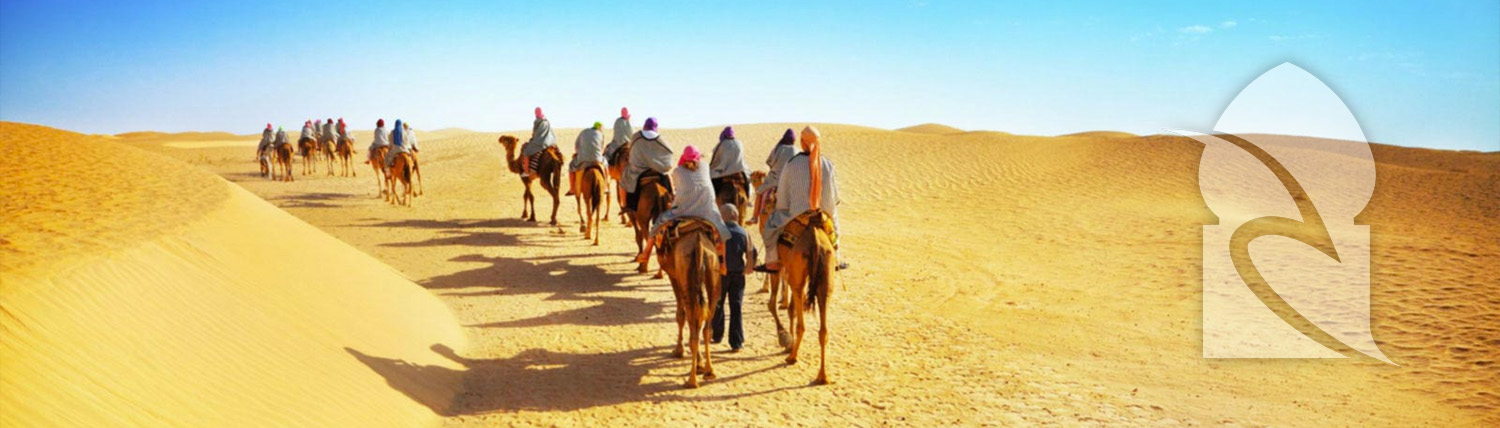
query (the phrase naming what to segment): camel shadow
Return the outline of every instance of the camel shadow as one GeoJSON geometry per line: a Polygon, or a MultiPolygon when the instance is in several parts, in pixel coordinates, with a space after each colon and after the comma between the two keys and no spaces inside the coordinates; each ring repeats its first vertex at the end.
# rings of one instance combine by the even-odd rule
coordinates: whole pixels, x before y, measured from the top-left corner
{"type": "MultiPolygon", "coordinates": [[[[662,346],[603,353],[567,353],[535,348],[523,351],[510,358],[474,359],[463,357],[439,343],[430,348],[433,352],[461,365],[463,370],[414,364],[402,360],[372,356],[351,348],[344,348],[348,353],[386,379],[389,386],[442,416],[479,415],[500,412],[535,411],[570,411],[635,402],[722,401],[809,387],[802,385],[716,395],[681,396],[670,392],[683,390],[683,378],[676,373],[669,375],[652,375],[652,371],[687,362],[666,356],[668,347],[662,346]],[[455,379],[462,379],[462,393],[455,397],[440,385],[448,385],[455,379]]],[[[720,378],[714,382],[726,382],[783,367],[778,362],[758,369],[720,378]]]]}

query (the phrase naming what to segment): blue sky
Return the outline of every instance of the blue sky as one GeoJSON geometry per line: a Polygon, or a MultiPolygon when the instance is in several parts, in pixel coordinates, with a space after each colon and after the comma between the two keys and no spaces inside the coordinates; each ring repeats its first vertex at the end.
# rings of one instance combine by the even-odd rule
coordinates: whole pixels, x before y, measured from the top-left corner
{"type": "Polygon", "coordinates": [[[1438,148],[1500,150],[1500,1],[1428,1],[1309,5],[1299,1],[1174,2],[1143,5],[1126,2],[816,2],[694,2],[597,4],[582,2],[259,2],[99,2],[56,0],[0,0],[0,118],[88,132],[219,130],[250,134],[268,122],[294,126],[311,117],[342,117],[366,129],[378,118],[411,120],[421,128],[461,127],[480,130],[528,129],[532,107],[542,105],[557,126],[576,127],[612,119],[623,104],[639,117],[658,116],[667,128],[760,122],[841,122],[891,128],[935,121],[963,128],[1047,135],[1096,130],[1160,133],[1162,128],[1210,129],[1230,99],[1258,74],[1288,60],[1314,73],[1343,97],[1372,141],[1438,148]]]}

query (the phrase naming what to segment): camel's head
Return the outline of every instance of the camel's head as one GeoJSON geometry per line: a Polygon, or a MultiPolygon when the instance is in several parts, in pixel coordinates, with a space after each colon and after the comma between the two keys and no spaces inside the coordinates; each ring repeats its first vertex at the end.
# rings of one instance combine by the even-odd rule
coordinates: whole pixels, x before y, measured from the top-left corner
{"type": "Polygon", "coordinates": [[[508,149],[514,149],[519,140],[515,137],[510,135],[503,135],[498,138],[497,142],[508,149]]]}
{"type": "Polygon", "coordinates": [[[755,187],[759,187],[762,185],[767,174],[767,172],[763,171],[754,171],[750,176],[750,183],[755,187]]]}

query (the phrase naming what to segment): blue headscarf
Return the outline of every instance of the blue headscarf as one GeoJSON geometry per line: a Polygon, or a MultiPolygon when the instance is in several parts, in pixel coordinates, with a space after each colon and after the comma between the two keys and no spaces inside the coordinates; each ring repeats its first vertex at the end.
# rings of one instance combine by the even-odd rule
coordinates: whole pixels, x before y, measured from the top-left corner
{"type": "Polygon", "coordinates": [[[399,119],[395,120],[393,129],[391,135],[393,145],[398,146],[403,146],[404,142],[402,136],[403,132],[402,121],[399,119]]]}

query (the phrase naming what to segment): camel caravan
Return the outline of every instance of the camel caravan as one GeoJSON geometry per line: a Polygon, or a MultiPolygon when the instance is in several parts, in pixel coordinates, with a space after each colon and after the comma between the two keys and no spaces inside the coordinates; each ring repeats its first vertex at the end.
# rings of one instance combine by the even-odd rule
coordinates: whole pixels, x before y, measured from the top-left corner
{"type": "MultiPolygon", "coordinates": [[[[827,384],[828,309],[836,273],[846,267],[838,258],[837,184],[832,161],[821,155],[821,135],[815,127],[805,127],[800,134],[788,128],[766,159],[767,170],[751,172],[733,127],[724,127],[713,150],[707,153],[687,144],[677,156],[656,118],[647,118],[638,132],[634,129],[628,109],[622,108],[606,145],[604,123],[596,122],[578,134],[572,157],[565,158],[548,117],[537,107],[529,140],[502,134],[496,141],[503,148],[507,169],[519,177],[523,186],[521,219],[537,222],[535,182],[551,196],[550,226],[559,226],[557,215],[563,195],[573,197],[584,239],[600,246],[600,224],[608,222],[612,205],[617,205],[621,224],[634,229],[637,271],[647,274],[652,256],[658,261],[654,278],[667,278],[675,297],[678,338],[672,354],[693,359],[684,385],[693,388],[716,377],[709,345],[727,340],[733,353],[744,344],[741,308],[747,274],[766,273],[761,292],[769,292],[768,305],[787,364],[797,364],[809,310],[817,314],[820,357],[815,384],[827,384]],[[742,224],[758,226],[760,245],[754,245],[742,224]],[[564,174],[567,179],[567,192],[561,195],[564,174]],[[761,253],[765,264],[756,265],[761,253]]],[[[411,199],[422,194],[417,140],[408,123],[397,120],[390,130],[378,119],[365,163],[373,168],[380,196],[393,204],[411,206],[411,199]]],[[[303,158],[302,176],[316,174],[320,156],[330,177],[334,175],[334,159],[337,155],[343,177],[357,176],[352,161],[354,142],[341,119],[305,123],[296,150],[303,158]]],[[[284,130],[267,125],[257,154],[263,176],[280,181],[292,181],[293,150],[284,130]]]]}
{"type": "MultiPolygon", "coordinates": [[[[336,121],[330,118],[325,121],[309,120],[305,122],[295,148],[288,139],[284,129],[278,128],[273,132],[271,124],[267,124],[257,150],[261,176],[277,181],[294,181],[292,170],[294,154],[302,156],[301,176],[317,174],[318,164],[323,163],[327,176],[357,177],[357,167],[354,162],[356,140],[348,130],[342,118],[336,121]]],[[[374,139],[368,149],[369,156],[364,162],[372,167],[377,184],[378,196],[393,204],[410,206],[412,198],[422,194],[420,168],[417,159],[417,139],[409,124],[404,124],[399,120],[395,121],[396,129],[387,132],[382,118],[377,121],[374,139]],[[402,191],[396,190],[398,183],[402,191]]]]}

